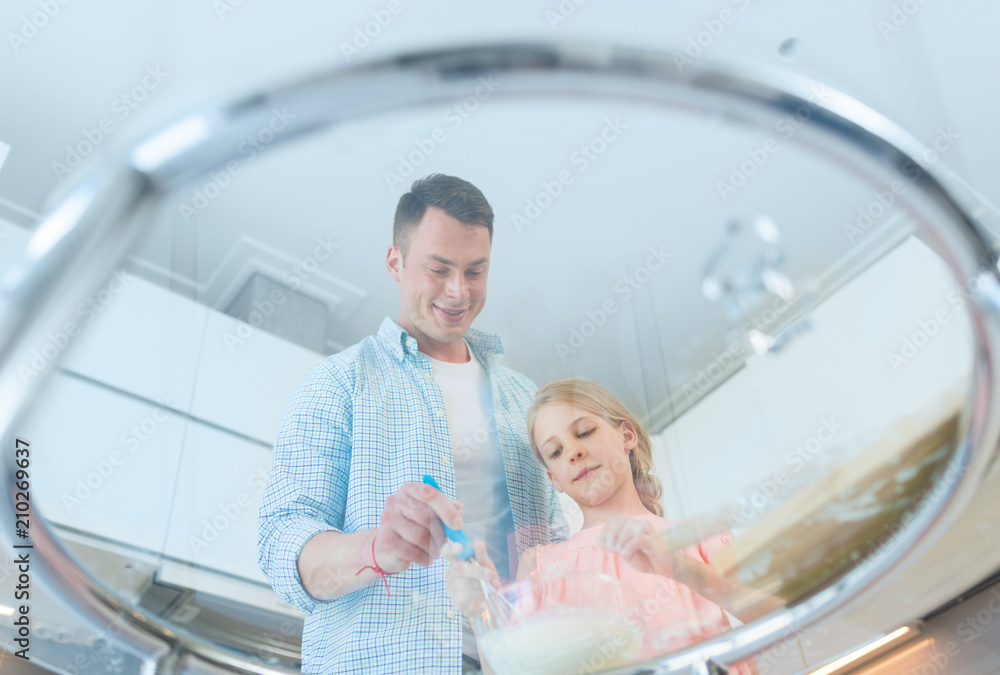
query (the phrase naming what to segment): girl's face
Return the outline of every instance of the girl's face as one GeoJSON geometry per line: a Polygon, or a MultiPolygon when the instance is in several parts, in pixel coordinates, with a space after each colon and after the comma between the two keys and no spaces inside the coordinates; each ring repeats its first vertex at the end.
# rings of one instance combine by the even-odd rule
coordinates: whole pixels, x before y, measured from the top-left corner
{"type": "Polygon", "coordinates": [[[569,403],[556,402],[543,405],[537,414],[534,430],[534,440],[546,465],[548,477],[559,492],[564,492],[582,506],[597,506],[619,491],[624,486],[633,484],[628,452],[635,448],[637,440],[634,428],[626,420],[616,427],[602,417],[569,403]]]}

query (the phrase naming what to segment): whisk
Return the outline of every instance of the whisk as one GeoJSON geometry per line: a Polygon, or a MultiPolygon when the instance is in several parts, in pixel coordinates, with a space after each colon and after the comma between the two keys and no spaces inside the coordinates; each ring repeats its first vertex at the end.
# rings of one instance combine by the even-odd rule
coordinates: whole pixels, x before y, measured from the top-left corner
{"type": "MultiPolygon", "coordinates": [[[[509,625],[514,621],[514,606],[483,578],[479,576],[478,580],[484,596],[484,603],[487,609],[499,625],[509,625]]],[[[448,538],[462,546],[461,551],[456,555],[459,559],[481,565],[475,558],[473,546],[464,531],[451,528],[442,522],[443,527],[448,538]]],[[[423,482],[440,491],[441,490],[434,478],[429,475],[423,475],[423,482]]]]}

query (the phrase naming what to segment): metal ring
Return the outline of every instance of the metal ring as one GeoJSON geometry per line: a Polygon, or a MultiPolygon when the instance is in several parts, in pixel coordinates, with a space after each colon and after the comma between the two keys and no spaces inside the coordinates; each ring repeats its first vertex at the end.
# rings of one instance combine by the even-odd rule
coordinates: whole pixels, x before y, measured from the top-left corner
{"type": "MultiPolygon", "coordinates": [[[[335,70],[222,105],[206,107],[146,137],[88,170],[51,208],[30,239],[22,260],[0,283],[0,426],[7,439],[47,372],[25,383],[16,371],[38,339],[55,328],[108,273],[145,226],[149,215],[165,194],[238,157],[239,141],[268,123],[274,108],[293,107],[297,118],[274,145],[357,117],[462,97],[478,77],[492,73],[504,78],[496,97],[526,96],[615,98],[712,115],[752,128],[769,128],[775,116],[808,109],[809,120],[791,140],[872,179],[897,178],[919,158],[924,146],[884,117],[851,98],[826,88],[827,101],[809,97],[817,84],[784,71],[740,68],[701,61],[676,69],[673,53],[634,50],[601,45],[532,43],[487,45],[417,53],[341,70],[335,70]]],[[[966,505],[988,464],[1000,424],[1000,413],[993,404],[997,383],[994,361],[1000,341],[1000,287],[990,246],[962,199],[945,188],[940,173],[931,166],[903,203],[920,216],[918,222],[958,278],[980,277],[983,282],[970,314],[975,343],[972,391],[961,440],[952,455],[949,470],[957,475],[888,543],[878,563],[849,571],[785,610],[665,657],[646,662],[658,672],[704,669],[706,664],[731,664],[773,645],[783,628],[809,625],[848,601],[892,570],[912,551],[927,544],[966,505]]],[[[36,521],[32,533],[43,585],[62,592],[78,614],[93,623],[125,617],[122,640],[146,662],[146,671],[226,667],[256,673],[285,673],[284,669],[240,663],[241,656],[130,608],[74,561],[44,523],[36,521]]],[[[5,457],[7,487],[14,486],[14,458],[5,457]]],[[[9,519],[15,515],[12,489],[0,512],[9,519]]]]}

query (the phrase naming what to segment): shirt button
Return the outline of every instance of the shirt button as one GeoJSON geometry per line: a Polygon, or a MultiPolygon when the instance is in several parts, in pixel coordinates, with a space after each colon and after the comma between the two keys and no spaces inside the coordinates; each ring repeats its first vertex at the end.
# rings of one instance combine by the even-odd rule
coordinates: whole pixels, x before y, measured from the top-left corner
{"type": "Polygon", "coordinates": [[[455,618],[456,614],[454,610],[450,608],[447,612],[447,616],[450,620],[451,619],[455,618]]]}
{"type": "Polygon", "coordinates": [[[438,410],[437,410],[436,414],[438,417],[442,417],[445,416],[445,411],[440,409],[438,410]]]}

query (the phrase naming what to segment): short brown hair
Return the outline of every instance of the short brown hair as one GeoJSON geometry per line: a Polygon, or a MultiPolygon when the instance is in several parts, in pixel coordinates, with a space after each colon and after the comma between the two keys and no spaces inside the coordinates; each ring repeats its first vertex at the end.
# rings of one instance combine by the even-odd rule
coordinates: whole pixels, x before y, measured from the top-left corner
{"type": "Polygon", "coordinates": [[[417,227],[424,216],[428,207],[433,206],[466,225],[487,227],[492,244],[494,214],[492,208],[481,191],[469,182],[459,178],[442,174],[432,174],[413,182],[410,191],[401,196],[395,212],[393,232],[393,243],[401,252],[405,261],[413,229],[417,227]]]}

